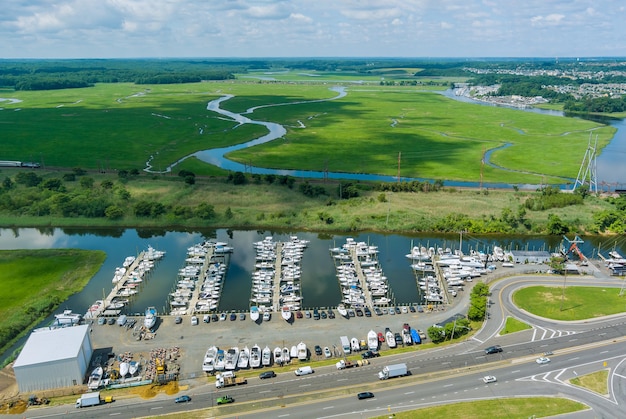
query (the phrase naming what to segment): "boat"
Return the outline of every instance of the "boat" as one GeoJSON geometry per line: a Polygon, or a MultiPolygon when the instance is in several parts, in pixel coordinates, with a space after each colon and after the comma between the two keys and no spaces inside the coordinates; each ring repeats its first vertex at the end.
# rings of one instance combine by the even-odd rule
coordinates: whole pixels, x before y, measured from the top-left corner
{"type": "Polygon", "coordinates": [[[155,325],[156,324],[157,316],[156,308],[151,306],[146,309],[145,312],[144,326],[148,329],[152,329],[155,325]]]}
{"type": "Polygon", "coordinates": [[[274,356],[274,363],[279,365],[283,363],[282,354],[282,350],[280,347],[276,347],[274,350],[273,354],[274,356]]]}
{"type": "Polygon", "coordinates": [[[73,313],[71,309],[66,309],[60,314],[55,314],[55,324],[62,325],[72,325],[79,324],[82,319],[82,314],[73,313]]]}
{"type": "Polygon", "coordinates": [[[250,354],[250,358],[249,363],[250,367],[254,368],[258,368],[261,364],[261,357],[262,355],[261,350],[259,346],[255,344],[252,348],[250,354]]]}
{"type": "Polygon", "coordinates": [[[256,306],[251,306],[250,311],[250,316],[251,320],[255,322],[259,320],[260,314],[259,308],[256,306]]]}
{"type": "Polygon", "coordinates": [[[227,351],[225,355],[225,360],[224,364],[226,370],[232,370],[236,369],[238,361],[239,353],[239,348],[237,347],[232,347],[227,350],[227,351]]]}
{"type": "Polygon", "coordinates": [[[267,346],[263,349],[262,354],[262,365],[265,366],[269,366],[271,363],[271,353],[272,355],[270,348],[267,346]]]}
{"type": "Polygon", "coordinates": [[[396,347],[396,343],[394,335],[391,331],[387,328],[385,332],[385,336],[387,345],[391,348],[395,348],[396,347]]]}
{"type": "Polygon", "coordinates": [[[88,382],[88,388],[91,390],[97,390],[100,386],[102,382],[103,373],[103,369],[101,366],[97,366],[92,372],[89,377],[88,382]]]}
{"type": "Polygon", "coordinates": [[[215,359],[217,355],[218,349],[216,346],[212,346],[208,348],[204,358],[203,365],[203,371],[206,372],[210,372],[214,371],[215,367],[215,359]]]}
{"type": "Polygon", "coordinates": [[[121,362],[120,365],[120,374],[123,379],[129,372],[129,368],[130,366],[128,362],[121,362]]]}
{"type": "Polygon", "coordinates": [[[308,351],[305,343],[303,342],[301,342],[297,345],[298,359],[302,361],[308,359],[308,351]]]}
{"type": "Polygon", "coordinates": [[[239,358],[237,364],[237,368],[239,369],[243,369],[248,368],[249,364],[250,356],[250,352],[247,346],[246,346],[240,351],[239,355],[239,358]]]}
{"type": "Polygon", "coordinates": [[[139,362],[135,361],[130,361],[129,364],[129,369],[128,373],[132,376],[133,376],[137,373],[139,366],[139,362]]]}
{"type": "Polygon", "coordinates": [[[283,363],[289,363],[291,359],[290,352],[289,348],[285,347],[284,347],[282,351],[282,359],[283,363]]]}
{"type": "Polygon", "coordinates": [[[368,349],[374,351],[378,350],[378,337],[376,332],[372,330],[371,329],[368,333],[367,337],[368,345],[368,349]]]}
{"type": "Polygon", "coordinates": [[[351,344],[351,349],[353,352],[357,352],[360,351],[360,346],[359,341],[358,339],[353,337],[350,342],[351,344]]]}
{"type": "Polygon", "coordinates": [[[215,368],[213,368],[217,371],[223,371],[225,368],[225,354],[223,350],[219,349],[218,348],[217,354],[215,360],[215,368]]]}
{"type": "Polygon", "coordinates": [[[291,320],[292,316],[291,308],[287,305],[284,305],[281,310],[281,314],[284,320],[288,322],[291,320]]]}
{"type": "Polygon", "coordinates": [[[344,304],[339,304],[337,308],[337,310],[341,316],[348,317],[348,312],[344,304]]]}
{"type": "Polygon", "coordinates": [[[295,345],[293,345],[290,350],[290,358],[296,358],[298,357],[298,353],[297,346],[295,345]]]}
{"type": "Polygon", "coordinates": [[[403,344],[408,345],[412,344],[413,342],[411,336],[410,329],[406,328],[402,331],[403,344]]]}

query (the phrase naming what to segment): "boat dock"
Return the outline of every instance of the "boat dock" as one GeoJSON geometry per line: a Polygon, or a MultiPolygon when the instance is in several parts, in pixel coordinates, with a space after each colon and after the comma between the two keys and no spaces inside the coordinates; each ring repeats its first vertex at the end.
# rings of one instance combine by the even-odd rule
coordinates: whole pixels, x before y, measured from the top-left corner
{"type": "Polygon", "coordinates": [[[279,313],[281,309],[280,302],[281,293],[280,292],[281,287],[282,269],[282,257],[283,243],[279,241],[276,245],[275,259],[275,263],[272,294],[272,307],[275,312],[279,313]]]}

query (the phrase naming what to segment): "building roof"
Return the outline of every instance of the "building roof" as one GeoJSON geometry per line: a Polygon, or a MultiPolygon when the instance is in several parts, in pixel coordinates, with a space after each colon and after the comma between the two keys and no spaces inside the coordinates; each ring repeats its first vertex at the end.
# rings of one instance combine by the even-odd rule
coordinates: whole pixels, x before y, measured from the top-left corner
{"type": "Polygon", "coordinates": [[[511,253],[515,256],[522,257],[526,256],[527,257],[548,257],[548,258],[552,255],[547,251],[539,250],[541,251],[525,250],[511,250],[511,253]]]}
{"type": "Polygon", "coordinates": [[[79,352],[86,334],[88,333],[89,325],[80,325],[78,326],[68,327],[53,329],[42,329],[32,332],[14,364],[14,368],[24,366],[75,358],[79,352]]]}

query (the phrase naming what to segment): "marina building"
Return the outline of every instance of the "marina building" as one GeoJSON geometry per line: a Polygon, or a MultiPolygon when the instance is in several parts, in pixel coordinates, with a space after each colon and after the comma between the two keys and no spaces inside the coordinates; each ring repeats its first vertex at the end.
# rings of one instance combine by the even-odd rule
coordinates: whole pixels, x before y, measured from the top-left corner
{"type": "Polygon", "coordinates": [[[13,368],[20,392],[24,393],[73,386],[82,385],[87,373],[93,350],[88,324],[54,329],[40,329],[32,332],[14,364],[13,368]]]}
{"type": "Polygon", "coordinates": [[[519,264],[548,264],[551,258],[551,254],[547,251],[540,251],[518,250],[511,250],[511,254],[513,259],[513,262],[519,264]]]}

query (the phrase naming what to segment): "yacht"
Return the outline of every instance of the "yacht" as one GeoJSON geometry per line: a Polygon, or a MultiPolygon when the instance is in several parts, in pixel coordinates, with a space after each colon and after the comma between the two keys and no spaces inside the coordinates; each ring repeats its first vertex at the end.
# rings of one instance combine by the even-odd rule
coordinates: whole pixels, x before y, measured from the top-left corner
{"type": "Polygon", "coordinates": [[[218,348],[217,354],[215,360],[215,368],[213,368],[217,371],[223,371],[225,368],[225,354],[223,350],[219,349],[218,348]]]}
{"type": "Polygon", "coordinates": [[[152,329],[155,325],[156,324],[157,316],[156,308],[151,306],[146,309],[145,312],[144,326],[148,329],[152,329]]]}
{"type": "Polygon", "coordinates": [[[370,330],[367,335],[368,341],[368,349],[374,351],[378,350],[378,339],[377,334],[374,330],[370,330]]]}
{"type": "Polygon", "coordinates": [[[291,360],[290,351],[288,347],[284,347],[282,351],[282,359],[283,363],[289,363],[291,360]]]}
{"type": "Polygon", "coordinates": [[[250,355],[249,365],[253,368],[258,368],[261,364],[261,356],[262,356],[260,347],[259,346],[255,344],[252,348],[250,355]]]}
{"type": "Polygon", "coordinates": [[[218,349],[216,346],[212,346],[208,348],[204,358],[203,365],[203,371],[206,372],[210,372],[214,371],[215,367],[215,359],[217,355],[218,349]]]}
{"type": "Polygon", "coordinates": [[[79,324],[82,319],[82,314],[73,313],[71,309],[66,309],[60,314],[55,314],[55,324],[62,325],[72,325],[79,324]]]}
{"type": "Polygon", "coordinates": [[[344,304],[339,304],[337,308],[337,310],[341,316],[348,317],[348,313],[346,308],[344,304]]]}
{"type": "Polygon", "coordinates": [[[103,371],[103,367],[99,366],[94,369],[89,377],[88,382],[88,388],[91,390],[97,390],[100,386],[102,383],[103,371]]]}
{"type": "Polygon", "coordinates": [[[254,305],[255,306],[251,306],[250,311],[250,316],[251,320],[255,322],[259,320],[260,314],[259,309],[258,307],[254,305]]]}
{"type": "Polygon", "coordinates": [[[281,310],[281,314],[284,320],[288,322],[291,320],[292,316],[292,314],[291,309],[289,305],[284,305],[281,310]]]}
{"type": "Polygon", "coordinates": [[[267,346],[263,349],[262,354],[262,365],[265,366],[269,366],[271,363],[271,349],[267,346]]]}
{"type": "Polygon", "coordinates": [[[308,357],[308,351],[305,343],[304,342],[300,342],[297,346],[298,359],[302,361],[306,360],[308,357]]]}
{"type": "Polygon", "coordinates": [[[385,336],[387,345],[391,348],[395,348],[396,347],[396,343],[394,335],[391,331],[387,328],[385,332],[385,336]]]}
{"type": "Polygon", "coordinates": [[[237,368],[239,369],[243,369],[248,368],[250,359],[250,352],[247,346],[246,346],[240,351],[239,356],[239,358],[237,364],[237,368]]]}
{"type": "Polygon", "coordinates": [[[282,350],[280,347],[276,347],[274,350],[273,354],[274,356],[274,363],[279,365],[283,362],[282,355],[282,350]]]}
{"type": "Polygon", "coordinates": [[[238,364],[239,352],[239,348],[235,347],[230,347],[232,348],[228,349],[225,355],[225,360],[224,364],[226,370],[235,370],[238,364]]]}

